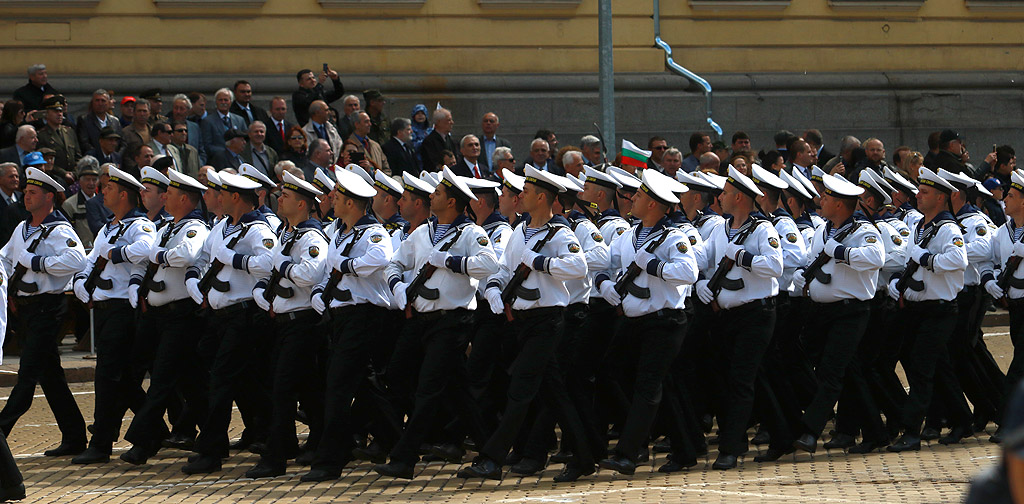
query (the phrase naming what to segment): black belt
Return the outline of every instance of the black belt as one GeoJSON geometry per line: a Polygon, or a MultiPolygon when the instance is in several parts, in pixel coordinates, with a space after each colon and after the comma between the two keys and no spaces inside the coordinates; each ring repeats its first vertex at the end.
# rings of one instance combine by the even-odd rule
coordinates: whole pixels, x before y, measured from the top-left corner
{"type": "Polygon", "coordinates": [[[294,323],[292,322],[307,320],[314,321],[318,320],[320,316],[312,309],[305,309],[296,311],[283,313],[275,313],[275,321],[280,324],[294,323]]]}
{"type": "Polygon", "coordinates": [[[170,302],[166,304],[157,306],[149,305],[149,311],[156,314],[161,315],[173,313],[188,312],[193,312],[198,308],[194,301],[189,297],[186,298],[170,302]]]}
{"type": "Polygon", "coordinates": [[[775,298],[763,298],[752,301],[739,306],[727,309],[723,308],[720,313],[731,312],[769,307],[775,307],[775,298]]]}
{"type": "Polygon", "coordinates": [[[852,305],[865,304],[870,302],[870,300],[864,301],[857,299],[843,299],[835,301],[826,303],[818,302],[813,302],[813,304],[824,308],[831,307],[852,305]]]}
{"type": "Polygon", "coordinates": [[[337,317],[346,315],[355,312],[368,309],[370,307],[366,304],[357,304],[355,305],[350,305],[330,308],[330,313],[332,317],[337,317]]]}
{"type": "Polygon", "coordinates": [[[214,309],[213,312],[219,316],[230,315],[242,311],[244,311],[256,305],[251,301],[241,301],[243,302],[236,303],[220,309],[214,309]]]}
{"type": "Polygon", "coordinates": [[[28,296],[13,296],[12,298],[15,304],[20,307],[32,305],[45,302],[55,302],[60,300],[65,295],[61,293],[50,293],[48,294],[40,294],[28,296]]]}
{"type": "Polygon", "coordinates": [[[684,311],[681,309],[671,309],[665,308],[643,315],[636,317],[627,317],[628,320],[637,322],[666,317],[672,317],[684,315],[684,311]]]}
{"type": "Polygon", "coordinates": [[[911,301],[905,300],[903,305],[907,308],[934,308],[955,306],[955,301],[941,300],[911,301]]]}
{"type": "Polygon", "coordinates": [[[432,321],[437,320],[441,318],[450,312],[449,310],[438,310],[427,312],[419,312],[414,309],[412,318],[417,320],[426,321],[432,321]]]}
{"type": "Polygon", "coordinates": [[[91,306],[95,309],[107,309],[122,308],[126,306],[130,306],[129,302],[124,299],[109,299],[111,300],[97,301],[93,301],[91,306]]]}
{"type": "Polygon", "coordinates": [[[558,306],[546,307],[523,310],[512,310],[514,319],[520,320],[529,319],[540,317],[559,317],[565,308],[558,306]]]}

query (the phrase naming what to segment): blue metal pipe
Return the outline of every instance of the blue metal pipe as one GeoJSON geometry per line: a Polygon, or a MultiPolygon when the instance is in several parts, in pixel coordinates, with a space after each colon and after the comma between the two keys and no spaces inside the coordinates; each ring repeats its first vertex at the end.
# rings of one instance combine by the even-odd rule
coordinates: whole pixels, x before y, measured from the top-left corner
{"type": "Polygon", "coordinates": [[[672,56],[672,47],[660,37],[660,4],[659,0],[653,0],[653,12],[655,44],[665,52],[666,65],[668,69],[696,84],[702,88],[706,99],[706,107],[707,123],[716,133],[719,138],[723,135],[723,131],[720,125],[713,120],[712,115],[712,88],[710,84],[707,80],[675,62],[672,56]]]}

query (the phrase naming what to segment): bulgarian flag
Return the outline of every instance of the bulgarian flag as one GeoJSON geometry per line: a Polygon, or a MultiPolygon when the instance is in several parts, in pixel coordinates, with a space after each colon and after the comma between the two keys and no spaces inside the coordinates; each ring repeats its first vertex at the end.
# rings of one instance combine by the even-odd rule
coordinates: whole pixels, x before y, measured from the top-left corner
{"type": "Polygon", "coordinates": [[[627,140],[623,139],[622,142],[621,160],[624,165],[628,165],[643,169],[647,168],[647,162],[651,155],[651,151],[643,150],[627,140]]]}

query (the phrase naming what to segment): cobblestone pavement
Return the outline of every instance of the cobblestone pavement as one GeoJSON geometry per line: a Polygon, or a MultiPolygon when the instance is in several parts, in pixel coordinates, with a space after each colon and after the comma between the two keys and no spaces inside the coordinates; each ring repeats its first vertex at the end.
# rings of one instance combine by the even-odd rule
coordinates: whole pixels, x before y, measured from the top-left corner
{"type": "MultiPolygon", "coordinates": [[[[40,390],[35,402],[8,438],[26,479],[28,502],[94,503],[113,502],[246,502],[271,499],[292,502],[330,501],[345,502],[495,502],[500,503],[561,502],[779,502],[792,503],[897,502],[960,502],[971,477],[997,460],[999,447],[988,442],[988,434],[980,433],[951,448],[930,441],[917,453],[852,455],[820,448],[813,456],[806,454],[788,456],[778,463],[758,464],[753,462],[754,450],[745,457],[737,470],[722,472],[709,468],[717,453],[713,445],[708,458],[689,471],[666,476],[655,471],[666,460],[660,454],[629,478],[605,471],[571,484],[555,485],[550,479],[562,469],[554,464],[539,476],[523,478],[507,473],[503,481],[467,482],[454,476],[460,466],[438,462],[418,465],[414,481],[380,479],[367,463],[348,467],[340,481],[316,484],[300,483],[298,476],[308,468],[291,466],[284,477],[254,481],[242,476],[259,458],[247,452],[234,455],[225,462],[223,472],[202,476],[187,476],[179,472],[188,453],[176,450],[163,450],[144,467],[131,466],[115,458],[129,446],[120,440],[111,463],[76,467],[65,458],[55,459],[43,457],[41,452],[59,443],[59,433],[40,390]]],[[[1013,355],[1006,327],[988,327],[986,342],[1004,369],[1013,355]]],[[[87,420],[92,418],[93,389],[90,383],[74,383],[72,389],[87,420]]],[[[236,414],[231,426],[232,438],[240,434],[241,422],[236,414]]],[[[11,388],[0,388],[0,398],[5,400],[11,388]]],[[[130,411],[122,428],[127,429],[130,411]]]]}

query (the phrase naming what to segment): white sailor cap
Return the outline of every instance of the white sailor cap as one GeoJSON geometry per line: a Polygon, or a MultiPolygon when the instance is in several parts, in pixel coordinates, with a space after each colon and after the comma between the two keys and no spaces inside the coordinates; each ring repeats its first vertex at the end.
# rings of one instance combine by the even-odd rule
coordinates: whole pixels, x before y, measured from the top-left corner
{"type": "Polygon", "coordinates": [[[238,174],[256,182],[268,189],[276,188],[276,184],[272,181],[267,176],[250,164],[246,163],[242,163],[239,168],[238,174]]]}
{"type": "Polygon", "coordinates": [[[359,176],[371,186],[374,184],[374,179],[360,166],[351,162],[350,164],[346,165],[344,169],[353,172],[359,176]]]}
{"type": "Polygon", "coordinates": [[[642,174],[642,183],[638,191],[643,192],[659,203],[670,206],[680,202],[673,189],[677,187],[681,187],[685,190],[686,186],[663,174],[654,170],[644,170],[642,174]]]}
{"type": "Polygon", "coordinates": [[[430,172],[426,170],[422,170],[419,176],[419,179],[435,188],[439,184],[441,176],[440,172],[430,172]]]}
{"type": "Polygon", "coordinates": [[[811,172],[810,180],[820,182],[822,181],[823,177],[826,173],[818,166],[813,166],[811,172]]]}
{"type": "Polygon", "coordinates": [[[140,182],[144,184],[147,183],[154,185],[162,189],[166,189],[169,184],[169,179],[158,170],[150,166],[143,166],[140,171],[140,182]]]}
{"type": "Polygon", "coordinates": [[[973,178],[963,174],[950,172],[942,168],[940,168],[936,174],[940,177],[944,179],[959,190],[964,190],[974,188],[978,182],[973,178]]]}
{"type": "Polygon", "coordinates": [[[382,170],[377,170],[374,175],[374,181],[373,185],[379,189],[397,198],[401,198],[402,194],[404,191],[403,187],[395,179],[384,174],[382,170]]]}
{"type": "Polygon", "coordinates": [[[527,165],[525,169],[525,182],[533,184],[556,193],[562,193],[567,191],[562,182],[553,177],[550,173],[538,170],[531,165],[527,165]]]}
{"type": "Polygon", "coordinates": [[[417,195],[424,197],[429,197],[434,190],[434,185],[424,181],[408,172],[403,172],[403,189],[417,195]]]}
{"type": "Polygon", "coordinates": [[[607,187],[613,189],[621,188],[622,184],[617,180],[608,174],[587,165],[582,173],[585,182],[589,182],[607,187]]]}
{"type": "Polygon", "coordinates": [[[376,195],[376,190],[360,176],[354,172],[343,168],[337,168],[334,170],[337,181],[335,187],[339,193],[351,198],[360,199],[369,199],[376,195]]]}
{"type": "Polygon", "coordinates": [[[1009,188],[1015,189],[1024,195],[1024,174],[1019,170],[1014,170],[1011,174],[1009,188]]]}
{"type": "Polygon", "coordinates": [[[814,197],[820,197],[820,196],[811,180],[806,177],[800,170],[793,166],[791,173],[792,177],[796,180],[800,182],[807,191],[809,193],[814,197]]]}
{"type": "Polygon", "coordinates": [[[789,187],[788,183],[781,179],[780,177],[756,164],[752,164],[751,171],[751,178],[755,184],[764,187],[777,190],[784,190],[789,187]]]}
{"type": "Polygon", "coordinates": [[[863,188],[844,179],[831,174],[824,174],[822,177],[822,182],[825,194],[838,198],[849,199],[855,199],[864,192],[863,188]]]}
{"type": "Polygon", "coordinates": [[[240,175],[229,173],[222,171],[219,175],[223,189],[233,192],[240,192],[255,191],[261,187],[260,183],[240,175]]]}
{"type": "Polygon", "coordinates": [[[919,184],[932,187],[948,194],[950,194],[955,191],[960,191],[946,180],[925,167],[921,167],[919,177],[919,184]]]}
{"type": "Polygon", "coordinates": [[[117,183],[125,188],[137,191],[140,191],[144,188],[141,183],[130,174],[123,171],[115,167],[111,166],[109,169],[108,174],[111,181],[117,183]]]}
{"type": "Polygon", "coordinates": [[[287,171],[282,171],[282,188],[291,190],[308,197],[312,198],[316,200],[318,196],[325,194],[319,189],[304,180],[298,178],[287,171]]]}
{"type": "Polygon", "coordinates": [[[466,183],[459,177],[452,172],[447,166],[442,168],[442,177],[440,183],[446,187],[446,194],[450,197],[466,200],[478,200],[476,196],[466,183]]]}
{"type": "Polygon", "coordinates": [[[727,179],[727,182],[731,184],[745,194],[752,198],[756,198],[758,196],[764,196],[763,192],[759,189],[753,181],[734,167],[730,166],[727,179]]]}
{"type": "Polygon", "coordinates": [[[208,168],[206,173],[207,181],[207,187],[218,190],[222,189],[222,184],[219,173],[213,168],[208,168]]]}
{"type": "Polygon", "coordinates": [[[476,194],[484,194],[489,192],[493,192],[500,195],[501,189],[501,183],[488,179],[478,179],[474,177],[461,177],[464,183],[476,194]]]}
{"type": "Polygon", "coordinates": [[[503,185],[509,188],[513,193],[518,194],[523,191],[525,181],[525,177],[516,174],[508,169],[502,169],[503,185]]]}
{"type": "Polygon", "coordinates": [[[985,187],[981,181],[976,181],[975,188],[978,192],[985,196],[994,197],[994,194],[990,190],[985,187]]]}
{"type": "Polygon", "coordinates": [[[606,169],[606,173],[612,176],[621,184],[621,188],[626,192],[634,192],[639,189],[642,181],[634,175],[618,167],[609,165],[606,169]]]}
{"type": "Polygon", "coordinates": [[[882,203],[887,205],[892,203],[891,195],[893,188],[880,177],[875,173],[873,169],[867,168],[860,171],[858,185],[872,191],[875,196],[881,197],[882,203]]]}
{"type": "Polygon", "coordinates": [[[43,171],[33,167],[28,167],[25,169],[26,179],[26,184],[32,184],[54,193],[62,193],[66,190],[62,185],[49,176],[43,171]]]}
{"type": "Polygon", "coordinates": [[[717,174],[705,172],[693,172],[700,177],[712,185],[717,191],[719,193],[724,189],[724,185],[728,178],[717,174]]]}
{"type": "Polygon", "coordinates": [[[808,201],[812,201],[813,199],[812,195],[808,192],[803,183],[796,179],[782,168],[779,174],[781,180],[788,184],[786,191],[801,199],[808,201]]]}
{"type": "Polygon", "coordinates": [[[335,180],[332,179],[328,172],[318,166],[314,173],[312,184],[315,186],[325,194],[331,192],[335,185],[335,180]]]}
{"type": "MultiPolygon", "coordinates": [[[[174,187],[181,190],[202,193],[208,188],[195,179],[188,175],[175,170],[168,170],[169,187],[174,187]]],[[[207,176],[209,180],[210,173],[208,170],[207,176]]]]}
{"type": "Polygon", "coordinates": [[[918,193],[918,189],[909,181],[900,174],[893,171],[890,167],[886,166],[883,170],[884,179],[890,182],[893,186],[895,188],[911,195],[915,195],[918,193]]]}
{"type": "MultiPolygon", "coordinates": [[[[718,192],[718,189],[710,182],[696,175],[688,173],[683,170],[677,170],[675,176],[676,180],[685,185],[691,190],[706,192],[718,192]]],[[[701,172],[695,172],[699,174],[701,172]]]]}
{"type": "Polygon", "coordinates": [[[560,183],[564,180],[564,186],[566,187],[567,191],[576,192],[578,193],[583,191],[583,184],[576,177],[571,175],[561,176],[553,175],[559,178],[560,183]]]}

